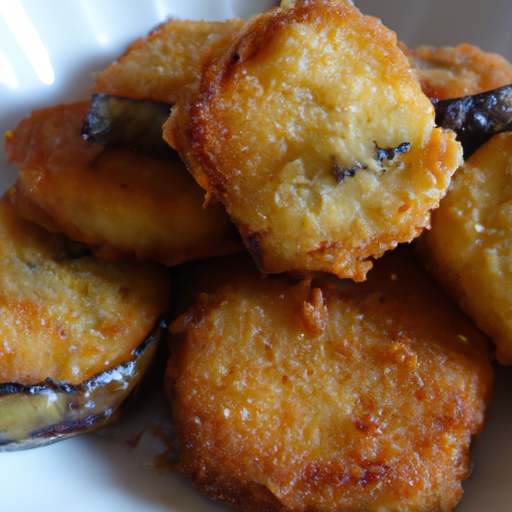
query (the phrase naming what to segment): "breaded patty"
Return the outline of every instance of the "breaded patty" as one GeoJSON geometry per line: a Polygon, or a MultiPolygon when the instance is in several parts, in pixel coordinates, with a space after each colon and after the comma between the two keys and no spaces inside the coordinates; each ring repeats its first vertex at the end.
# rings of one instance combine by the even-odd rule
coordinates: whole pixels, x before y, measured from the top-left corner
{"type": "Polygon", "coordinates": [[[422,46],[411,50],[402,45],[402,49],[408,58],[425,93],[429,97],[438,99],[453,98],[469,95],[491,90],[512,83],[512,64],[500,55],[483,51],[479,48],[469,44],[462,44],[455,47],[442,47],[422,46]]]}
{"type": "Polygon", "coordinates": [[[168,269],[160,265],[138,262],[102,262],[87,254],[75,253],[67,238],[62,235],[52,234],[40,227],[15,215],[9,204],[3,198],[0,204],[0,312],[1,316],[0,383],[34,385],[47,379],[73,384],[83,382],[98,374],[134,358],[133,354],[151,330],[159,317],[168,311],[170,296],[168,269]]]}
{"type": "Polygon", "coordinates": [[[88,145],[79,134],[91,102],[85,101],[67,105],[61,105],[36,111],[7,136],[7,150],[10,162],[20,167],[19,177],[7,196],[18,213],[54,232],[63,232],[74,240],[88,244],[99,257],[111,259],[124,255],[134,255],[140,259],[153,259],[168,265],[175,265],[191,259],[229,253],[244,246],[222,205],[218,204],[203,208],[203,192],[181,162],[168,162],[131,152],[106,148],[98,144],[88,145]]]}
{"type": "Polygon", "coordinates": [[[178,433],[181,466],[196,486],[209,495],[250,512],[273,511],[450,511],[461,498],[461,482],[468,474],[468,449],[471,436],[480,432],[491,390],[492,374],[486,340],[414,260],[409,247],[401,247],[378,260],[365,283],[341,280],[295,282],[282,276],[262,276],[252,268],[240,267],[231,259],[204,267],[188,283],[207,292],[198,294],[195,304],[172,324],[171,353],[166,380],[178,433]]]}
{"type": "Polygon", "coordinates": [[[229,43],[234,34],[244,26],[245,20],[235,18],[221,22],[193,21],[186,20],[171,19],[157,27],[149,35],[134,42],[121,57],[111,64],[103,71],[95,74],[96,84],[91,91],[138,99],[149,99],[173,104],[180,95],[188,95],[195,91],[199,83],[204,60],[211,53],[229,43]]]}
{"type": "Polygon", "coordinates": [[[266,273],[325,271],[362,281],[371,265],[369,258],[416,237],[429,225],[430,210],[438,205],[461,158],[461,150],[453,135],[434,127],[434,109],[422,91],[396,41],[395,35],[374,18],[365,16],[345,1],[305,0],[289,8],[278,8],[252,19],[241,36],[219,56],[209,60],[205,66],[199,93],[193,101],[179,101],[164,129],[164,138],[177,150],[209,198],[222,201],[261,270],[266,273]]]}
{"type": "Polygon", "coordinates": [[[512,145],[512,133],[508,132],[494,137],[468,159],[456,173],[452,187],[433,217],[431,230],[420,239],[420,247],[430,269],[460,305],[463,310],[474,319],[481,329],[493,339],[497,347],[497,358],[503,364],[512,365],[512,145]]]}

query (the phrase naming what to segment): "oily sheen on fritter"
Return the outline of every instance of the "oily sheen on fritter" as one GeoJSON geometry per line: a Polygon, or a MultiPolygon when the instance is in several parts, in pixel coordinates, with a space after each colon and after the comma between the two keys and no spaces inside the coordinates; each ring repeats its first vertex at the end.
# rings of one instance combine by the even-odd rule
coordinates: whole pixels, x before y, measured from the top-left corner
{"type": "Polygon", "coordinates": [[[238,234],[221,204],[215,204],[203,209],[203,192],[179,161],[167,161],[134,152],[106,148],[98,144],[88,144],[82,137],[80,131],[90,105],[89,100],[66,105],[59,105],[36,111],[20,122],[16,129],[7,135],[7,151],[10,162],[20,167],[20,172],[14,185],[6,196],[18,213],[54,232],[63,232],[73,240],[88,244],[97,256],[107,259],[115,259],[121,256],[134,256],[139,259],[152,259],[171,266],[193,259],[230,253],[243,247],[238,234]]]}
{"type": "Polygon", "coordinates": [[[64,235],[49,233],[41,227],[17,216],[7,201],[0,201],[0,348],[0,452],[35,447],[99,428],[118,416],[120,405],[140,382],[155,353],[159,339],[165,330],[161,318],[168,310],[170,297],[169,272],[164,266],[146,262],[106,262],[97,260],[82,246],[70,241],[64,235]]]}
{"type": "Polygon", "coordinates": [[[181,277],[190,290],[200,291],[194,303],[171,326],[170,357],[166,379],[178,435],[181,468],[204,493],[249,512],[291,511],[449,511],[461,498],[461,481],[468,476],[468,450],[471,436],[480,432],[491,391],[492,375],[486,339],[454,305],[414,259],[410,247],[400,247],[377,261],[365,283],[334,279],[297,282],[283,276],[262,276],[252,265],[230,258],[204,264],[181,277]]]}
{"type": "Polygon", "coordinates": [[[494,137],[468,159],[457,172],[452,186],[432,220],[432,229],[420,238],[420,250],[429,268],[461,307],[496,344],[498,361],[503,364],[512,365],[512,256],[512,134],[508,132],[494,137]]]}
{"type": "Polygon", "coordinates": [[[431,209],[436,207],[448,186],[451,175],[461,162],[461,150],[452,133],[435,128],[433,107],[423,92],[396,40],[396,35],[374,18],[362,15],[352,4],[339,0],[306,0],[289,3],[252,19],[229,47],[206,61],[198,94],[190,100],[179,100],[164,128],[164,138],[177,150],[209,199],[222,201],[261,270],[266,273],[325,271],[362,281],[371,265],[369,257],[380,257],[386,250],[418,236],[429,225],[431,209]]]}

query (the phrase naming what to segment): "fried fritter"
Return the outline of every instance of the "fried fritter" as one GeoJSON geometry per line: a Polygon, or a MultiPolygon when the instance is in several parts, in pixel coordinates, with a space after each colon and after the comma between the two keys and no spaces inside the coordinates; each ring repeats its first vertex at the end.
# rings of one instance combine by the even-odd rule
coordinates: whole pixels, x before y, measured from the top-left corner
{"type": "Polygon", "coordinates": [[[431,230],[420,238],[420,249],[427,262],[429,268],[466,313],[472,317],[482,330],[490,336],[497,345],[497,359],[503,364],[512,365],[512,144],[512,134],[508,132],[494,137],[468,159],[457,172],[450,190],[433,217],[431,230]]]}
{"type": "Polygon", "coordinates": [[[483,51],[479,48],[469,44],[462,44],[455,47],[443,47],[421,46],[412,50],[407,49],[403,44],[402,48],[413,68],[425,94],[432,98],[439,99],[454,98],[478,93],[490,90],[512,83],[512,64],[500,55],[483,51]]]}
{"type": "Polygon", "coordinates": [[[63,232],[74,240],[90,245],[98,257],[113,259],[123,255],[134,255],[140,259],[152,259],[171,266],[191,259],[229,253],[242,248],[243,244],[222,205],[218,204],[203,208],[203,191],[195,182],[181,162],[169,162],[152,158],[146,155],[106,148],[100,145],[89,145],[81,138],[80,131],[91,102],[85,101],[67,105],[61,105],[36,111],[7,136],[7,150],[10,161],[21,168],[17,181],[8,194],[8,198],[19,214],[55,232],[63,232]]]}
{"type": "Polygon", "coordinates": [[[102,262],[86,253],[75,252],[64,235],[50,233],[29,221],[17,217],[8,203],[2,198],[0,206],[0,310],[2,315],[0,358],[0,382],[32,385],[49,379],[73,384],[82,382],[124,361],[126,356],[136,349],[152,329],[159,316],[167,312],[170,297],[168,269],[160,265],[141,262],[102,262]]]}
{"type": "Polygon", "coordinates": [[[395,35],[374,18],[365,16],[345,1],[306,0],[254,17],[232,45],[206,63],[198,96],[189,102],[179,101],[164,129],[164,137],[180,154],[199,184],[207,190],[207,197],[222,201],[261,270],[266,273],[325,271],[362,281],[371,265],[369,258],[416,237],[429,225],[430,210],[438,205],[461,158],[461,150],[452,133],[435,128],[433,107],[422,91],[396,41],[395,35]]]}
{"type": "Polygon", "coordinates": [[[229,43],[234,35],[245,25],[246,20],[234,18],[223,22],[194,21],[171,19],[159,26],[146,37],[139,39],[132,44],[121,57],[111,64],[103,71],[95,74],[96,84],[91,91],[138,99],[148,99],[169,103],[175,103],[179,96],[193,93],[197,88],[200,80],[203,63],[209,54],[229,43]]]}
{"type": "Polygon", "coordinates": [[[252,266],[248,269],[230,259],[202,268],[189,283],[208,293],[199,293],[195,304],[172,324],[171,352],[166,381],[178,433],[181,468],[204,493],[249,512],[274,511],[450,511],[461,498],[461,480],[468,476],[468,449],[471,437],[480,431],[491,392],[492,375],[486,339],[456,307],[412,257],[411,246],[401,247],[378,260],[365,283],[335,280],[295,282],[283,276],[261,276],[252,266]]]}
{"type": "Polygon", "coordinates": [[[99,428],[118,417],[119,407],[141,379],[155,355],[159,339],[165,335],[162,318],[168,311],[170,299],[169,270],[162,265],[146,262],[100,262],[83,247],[62,235],[49,233],[39,226],[17,216],[4,198],[0,202],[0,316],[0,452],[35,447],[99,428]]]}

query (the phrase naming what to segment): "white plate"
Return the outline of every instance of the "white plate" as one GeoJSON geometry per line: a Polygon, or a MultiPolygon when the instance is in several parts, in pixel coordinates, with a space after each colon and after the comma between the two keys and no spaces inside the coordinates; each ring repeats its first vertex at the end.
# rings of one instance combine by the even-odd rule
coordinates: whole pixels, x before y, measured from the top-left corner
{"type": "MultiPolygon", "coordinates": [[[[0,133],[16,126],[20,119],[34,109],[65,101],[83,98],[92,84],[91,71],[101,69],[134,39],[143,35],[169,15],[191,18],[222,19],[233,16],[245,16],[275,4],[274,0],[151,0],[0,0],[0,133]],[[20,30],[17,40],[10,27],[20,30]],[[28,46],[23,50],[23,41],[28,41],[28,46]]],[[[157,388],[148,403],[134,402],[119,423],[100,432],[79,437],[45,447],[21,452],[0,454],[0,511],[5,512],[73,512],[97,510],[112,512],[164,511],[169,512],[211,512],[231,509],[208,500],[194,490],[185,478],[168,472],[160,473],[155,466],[155,456],[165,448],[151,430],[146,430],[137,446],[130,448],[128,442],[147,425],[157,425],[166,430],[169,426],[169,410],[164,394],[157,388]]],[[[512,3],[508,0],[421,0],[356,0],[356,5],[365,13],[378,16],[410,46],[423,43],[437,45],[469,42],[512,58],[512,34],[508,21],[512,16],[512,3]]],[[[472,450],[473,474],[465,485],[465,497],[456,512],[507,512],[512,506],[512,368],[497,368],[496,395],[484,433],[475,443],[472,450]]],[[[6,189],[15,178],[16,169],[7,165],[3,144],[0,150],[0,192],[6,189]]]]}

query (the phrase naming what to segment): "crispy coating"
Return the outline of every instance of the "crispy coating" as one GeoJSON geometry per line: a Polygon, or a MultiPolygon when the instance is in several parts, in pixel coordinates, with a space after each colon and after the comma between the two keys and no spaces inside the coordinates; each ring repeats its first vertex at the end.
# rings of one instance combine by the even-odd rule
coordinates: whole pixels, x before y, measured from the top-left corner
{"type": "Polygon", "coordinates": [[[512,134],[508,132],[494,137],[468,159],[456,173],[452,187],[433,217],[431,230],[420,239],[420,249],[430,269],[467,314],[471,316],[483,331],[493,339],[497,347],[497,358],[503,364],[512,365],[512,144],[512,134]]]}
{"type": "Polygon", "coordinates": [[[174,104],[180,95],[188,95],[195,91],[199,83],[203,64],[208,55],[229,43],[231,39],[245,24],[245,20],[235,18],[222,22],[192,21],[187,20],[171,19],[159,26],[146,37],[136,40],[120,58],[111,64],[103,71],[95,74],[96,84],[91,91],[138,99],[149,99],[174,104]]]}
{"type": "Polygon", "coordinates": [[[216,499],[223,500],[249,512],[336,511],[450,511],[461,498],[461,482],[468,474],[468,449],[471,436],[480,432],[493,381],[486,339],[454,305],[413,258],[410,246],[391,251],[375,264],[365,284],[351,281],[295,282],[282,276],[264,276],[230,260],[204,267],[195,275],[195,286],[207,292],[198,294],[195,304],[172,324],[171,354],[166,380],[178,433],[181,466],[197,487],[216,499]]]}
{"type": "Polygon", "coordinates": [[[73,384],[82,382],[102,372],[134,358],[134,352],[150,332],[160,316],[168,311],[170,294],[168,269],[160,265],[138,262],[102,262],[89,255],[75,252],[63,235],[50,234],[42,228],[15,215],[7,200],[0,201],[0,313],[2,320],[0,328],[0,382],[33,385],[49,379],[73,384]]]}
{"type": "Polygon", "coordinates": [[[462,44],[455,47],[443,47],[421,46],[412,50],[402,44],[402,48],[413,67],[424,92],[429,97],[439,99],[454,98],[478,93],[490,90],[512,83],[512,64],[500,55],[483,51],[479,48],[469,44],[462,44]]]}
{"type": "Polygon", "coordinates": [[[168,162],[135,153],[105,148],[99,145],[88,145],[81,137],[80,130],[90,104],[85,101],[67,105],[61,105],[33,112],[31,116],[23,120],[7,138],[7,150],[10,161],[21,168],[17,181],[8,194],[8,198],[19,214],[55,232],[63,232],[74,240],[88,244],[99,257],[111,259],[124,255],[134,255],[139,259],[152,259],[170,266],[192,259],[230,253],[243,247],[238,234],[221,204],[203,207],[203,193],[181,162],[168,162]]]}
{"type": "Polygon", "coordinates": [[[371,265],[370,256],[378,257],[401,242],[416,238],[429,223],[431,209],[438,205],[461,158],[460,148],[453,135],[435,128],[433,107],[422,91],[396,41],[396,36],[374,18],[365,16],[345,1],[305,0],[289,8],[277,8],[251,20],[240,38],[205,66],[198,96],[192,102],[179,101],[164,129],[164,138],[177,150],[200,185],[207,190],[208,197],[222,201],[263,273],[325,271],[362,281],[371,265]]]}

